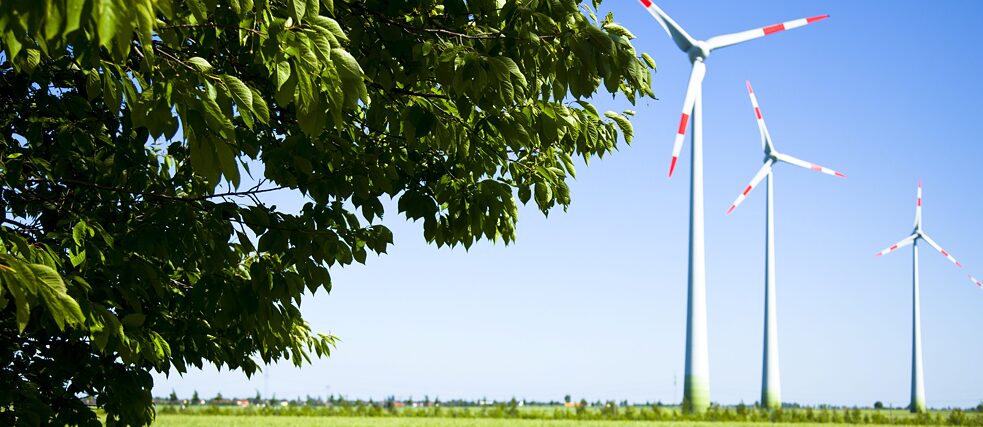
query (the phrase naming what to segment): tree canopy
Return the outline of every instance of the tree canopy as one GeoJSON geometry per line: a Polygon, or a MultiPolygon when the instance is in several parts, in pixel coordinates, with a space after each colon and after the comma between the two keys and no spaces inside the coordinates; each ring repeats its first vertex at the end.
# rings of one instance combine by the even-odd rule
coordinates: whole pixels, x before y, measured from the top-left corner
{"type": "Polygon", "coordinates": [[[183,371],[208,364],[253,374],[265,363],[287,359],[298,365],[328,354],[336,338],[313,331],[297,309],[304,293],[331,289],[330,269],[365,260],[368,253],[385,253],[393,234],[379,222],[387,198],[397,199],[398,212],[421,223],[424,239],[438,245],[471,245],[480,238],[510,243],[514,238],[518,203],[533,201],[543,213],[571,203],[567,180],[575,174],[573,159],[601,157],[632,136],[629,111],[600,113],[587,100],[601,90],[627,98],[652,96],[650,77],[655,62],[633,49],[631,32],[595,11],[601,3],[569,0],[5,0],[0,3],[0,167],[0,383],[0,424],[99,424],[84,398],[93,398],[109,424],[140,425],[152,421],[151,372],[183,371]],[[308,202],[297,212],[287,212],[263,200],[271,191],[291,191],[308,202]]]}

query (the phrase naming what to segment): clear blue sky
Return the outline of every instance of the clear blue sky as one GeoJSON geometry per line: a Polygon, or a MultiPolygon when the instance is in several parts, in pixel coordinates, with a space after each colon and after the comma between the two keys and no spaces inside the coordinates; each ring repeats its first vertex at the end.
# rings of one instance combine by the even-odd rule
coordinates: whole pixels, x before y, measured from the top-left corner
{"type": "MultiPolygon", "coordinates": [[[[924,250],[921,258],[923,334],[927,396],[929,406],[974,406],[983,400],[983,293],[969,282],[965,273],[983,274],[983,230],[978,223],[983,209],[981,125],[983,48],[972,41],[983,40],[983,2],[839,1],[816,2],[771,0],[695,2],[663,0],[657,3],[698,39],[828,12],[830,20],[717,51],[709,59],[704,91],[710,369],[711,400],[727,404],[757,401],[760,391],[763,308],[764,192],[762,186],[730,217],[725,210],[761,164],[760,140],[743,81],[751,80],[778,150],[847,173],[846,181],[781,164],[776,173],[777,280],[783,397],[787,402],[871,405],[876,399],[902,407],[910,396],[911,248],[877,259],[873,254],[908,235],[912,225],[917,181],[924,180],[924,224],[927,232],[966,266],[960,271],[934,251],[924,250]]],[[[689,137],[675,179],[665,178],[689,70],[687,59],[636,1],[608,0],[605,5],[636,35],[635,46],[659,62],[653,85],[660,100],[645,100],[636,107],[635,144],[577,171],[569,212],[556,211],[547,220],[532,207],[521,210],[518,243],[507,247],[483,241],[470,250],[439,248],[424,243],[421,225],[404,222],[392,208],[385,221],[395,232],[395,246],[383,257],[369,257],[368,265],[333,271],[334,290],[305,299],[302,310],[315,329],[343,339],[331,357],[299,370],[282,363],[251,379],[238,372],[194,371],[182,376],[155,375],[155,394],[250,396],[264,389],[281,397],[340,394],[353,398],[409,397],[562,399],[564,393],[590,400],[677,401],[682,391],[686,298],[689,137]]],[[[599,106],[619,110],[627,107],[599,96],[599,106]]],[[[276,200],[278,205],[299,204],[301,200],[276,200]]]]}

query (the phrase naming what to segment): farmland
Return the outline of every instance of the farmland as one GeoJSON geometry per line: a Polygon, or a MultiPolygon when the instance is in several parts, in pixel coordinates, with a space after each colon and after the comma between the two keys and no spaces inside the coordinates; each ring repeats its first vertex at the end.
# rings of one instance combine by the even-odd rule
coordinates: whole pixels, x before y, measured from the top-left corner
{"type": "MultiPolygon", "coordinates": [[[[862,425],[846,423],[790,423],[744,422],[678,421],[622,421],[598,420],[594,421],[566,420],[504,419],[460,418],[368,417],[308,417],[262,416],[206,415],[166,415],[159,415],[153,426],[164,427],[207,427],[295,426],[299,427],[314,426],[363,427],[486,427],[497,426],[520,427],[610,427],[624,425],[636,427],[693,427],[730,426],[746,427],[751,426],[787,426],[806,427],[862,425]]],[[[975,423],[967,425],[981,425],[975,423]]]]}
{"type": "MultiPolygon", "coordinates": [[[[294,426],[300,427],[315,426],[360,427],[488,427],[497,426],[520,427],[611,427],[627,424],[623,421],[536,420],[520,419],[471,419],[449,418],[378,418],[356,417],[301,417],[255,416],[251,417],[233,416],[182,415],[160,415],[154,425],[160,427],[240,427],[263,426],[279,427],[294,426]]],[[[638,421],[629,423],[633,427],[691,427],[720,426],[726,424],[715,422],[669,421],[638,421]]],[[[810,427],[827,426],[832,424],[820,424],[768,423],[772,426],[787,426],[810,427]]],[[[729,426],[751,426],[764,425],[760,423],[725,423],[729,426]]]]}
{"type": "Polygon", "coordinates": [[[378,406],[316,407],[237,407],[201,406],[185,407],[164,405],[157,408],[157,426],[250,426],[254,425],[289,426],[306,426],[325,425],[358,427],[435,426],[522,426],[591,427],[629,424],[635,426],[703,426],[716,425],[739,426],[764,425],[814,426],[823,425],[960,425],[983,426],[983,413],[958,411],[936,411],[916,415],[900,409],[875,410],[854,408],[844,409],[791,408],[777,411],[767,411],[745,406],[731,407],[713,407],[701,415],[683,415],[677,407],[642,406],[586,408],[493,406],[482,407],[432,408],[395,408],[385,409],[378,406]]]}

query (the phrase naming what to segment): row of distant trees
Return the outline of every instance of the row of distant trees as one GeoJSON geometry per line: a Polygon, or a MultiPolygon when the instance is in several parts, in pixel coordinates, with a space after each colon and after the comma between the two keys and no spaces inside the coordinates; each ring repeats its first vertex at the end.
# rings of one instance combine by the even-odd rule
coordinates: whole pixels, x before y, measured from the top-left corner
{"type": "MultiPolygon", "coordinates": [[[[483,398],[477,400],[457,399],[442,401],[439,397],[432,399],[426,394],[422,400],[416,400],[412,396],[406,399],[397,399],[393,394],[380,401],[357,399],[349,399],[344,396],[331,394],[325,400],[320,396],[307,396],[302,399],[298,397],[292,400],[278,399],[275,394],[265,399],[258,390],[253,398],[225,398],[220,392],[210,399],[202,399],[196,389],[189,399],[181,399],[173,389],[167,398],[156,398],[155,403],[160,404],[183,405],[234,405],[239,401],[245,400],[252,405],[282,405],[315,407],[320,406],[365,407],[381,406],[386,409],[405,407],[459,407],[463,408],[493,406],[503,406],[507,408],[516,408],[525,406],[536,407],[567,406],[583,410],[587,408],[599,408],[602,412],[631,407],[657,407],[670,406],[660,402],[630,403],[627,399],[619,402],[611,400],[590,402],[583,398],[576,403],[570,394],[565,395],[562,401],[541,401],[512,398],[508,401],[500,401],[483,398]]],[[[743,402],[733,407],[738,414],[760,406],[756,402],[752,405],[747,405],[743,402]]],[[[881,401],[876,401],[871,407],[876,410],[891,409],[904,409],[888,407],[881,401]]],[[[782,408],[789,409],[807,408],[795,403],[784,403],[782,408]]],[[[830,405],[817,405],[815,409],[843,409],[830,405]]],[[[983,413],[983,401],[974,408],[967,410],[983,413]]]]}

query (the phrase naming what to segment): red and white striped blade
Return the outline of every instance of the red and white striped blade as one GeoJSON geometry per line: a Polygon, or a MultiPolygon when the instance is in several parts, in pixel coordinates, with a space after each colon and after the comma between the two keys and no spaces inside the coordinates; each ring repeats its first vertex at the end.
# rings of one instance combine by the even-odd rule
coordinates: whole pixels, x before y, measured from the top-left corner
{"type": "Polygon", "coordinates": [[[779,32],[804,26],[819,21],[826,19],[830,15],[821,15],[817,16],[789,21],[778,24],[746,31],[713,37],[706,41],[711,51],[720,48],[737,44],[779,32]]]}
{"type": "Polygon", "coordinates": [[[671,37],[677,46],[684,52],[688,52],[696,41],[682,29],[679,25],[651,0],[639,0],[646,9],[660,24],[671,37]]]}
{"type": "Polygon", "coordinates": [[[917,195],[916,215],[915,222],[915,226],[919,226],[921,224],[922,212],[922,184],[920,180],[918,184],[917,195]]]}
{"type": "Polygon", "coordinates": [[[876,256],[882,256],[901,248],[912,244],[917,237],[917,235],[911,235],[895,244],[877,253],[876,256]]]}
{"type": "Polygon", "coordinates": [[[746,81],[748,91],[754,110],[762,142],[762,149],[766,149],[766,146],[773,149],[769,131],[768,131],[759,105],[752,87],[749,81],[746,81]]]}
{"type": "Polygon", "coordinates": [[[772,161],[768,159],[765,163],[754,176],[749,184],[739,196],[735,200],[730,207],[727,212],[728,215],[734,211],[746,198],[751,191],[772,171],[772,161]]]}
{"type": "Polygon", "coordinates": [[[701,61],[694,62],[685,98],[680,121],[675,138],[674,143],[671,164],[669,173],[669,177],[672,177],[675,168],[682,149],[683,142],[686,132],[694,107],[696,98],[700,93],[703,81],[706,71],[706,65],[701,61]]]}
{"type": "Polygon", "coordinates": [[[969,275],[970,280],[978,287],[981,289],[983,289],[983,282],[982,282],[971,275],[969,275]]]}
{"type": "Polygon", "coordinates": [[[830,175],[844,178],[847,177],[843,174],[834,170],[818,165],[784,154],[777,154],[776,157],[780,161],[792,164],[803,168],[830,175]]]}
{"type": "Polygon", "coordinates": [[[926,234],[921,233],[921,237],[934,248],[958,267],[962,267],[961,263],[957,261],[954,257],[940,246],[926,234]]]}

